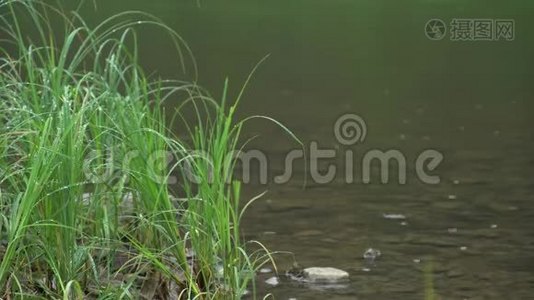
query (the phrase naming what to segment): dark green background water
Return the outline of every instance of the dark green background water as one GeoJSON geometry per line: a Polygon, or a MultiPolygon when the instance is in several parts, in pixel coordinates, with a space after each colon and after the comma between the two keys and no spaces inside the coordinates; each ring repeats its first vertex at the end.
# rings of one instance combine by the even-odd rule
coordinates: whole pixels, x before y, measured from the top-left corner
{"type": "MultiPolygon", "coordinates": [[[[297,176],[284,186],[251,184],[246,187],[247,197],[267,189],[270,193],[250,209],[245,224],[247,237],[261,240],[272,250],[291,251],[303,266],[332,266],[347,270],[351,276],[350,284],[342,289],[326,290],[284,281],[276,288],[262,287],[262,293],[271,292],[279,299],[424,299],[424,267],[431,260],[434,267],[431,275],[437,294],[443,299],[530,299],[534,293],[534,129],[533,79],[534,73],[534,1],[358,1],[342,0],[202,1],[199,8],[194,1],[172,0],[135,1],[97,1],[97,14],[86,10],[94,21],[125,10],[142,10],[156,15],[181,34],[192,50],[198,64],[198,82],[219,95],[225,77],[229,76],[234,96],[256,63],[268,53],[269,58],[258,70],[246,92],[239,116],[258,114],[274,117],[295,132],[304,142],[317,141],[322,148],[345,150],[336,140],[332,130],[336,118],[345,113],[356,113],[365,119],[368,129],[366,142],[350,147],[359,159],[368,149],[400,149],[409,160],[408,185],[380,184],[377,179],[371,184],[345,184],[340,177],[328,185],[311,184],[302,190],[303,163],[295,164],[297,176]],[[440,18],[448,24],[452,18],[515,19],[515,41],[455,42],[449,40],[431,41],[424,34],[425,23],[431,18],[440,18]],[[437,171],[443,180],[437,185],[423,185],[413,174],[413,160],[423,149],[439,149],[445,160],[437,171]],[[373,266],[366,266],[361,255],[369,247],[381,249],[382,255],[373,266]],[[406,214],[406,224],[383,218],[382,213],[406,214]]],[[[170,77],[193,79],[192,73],[183,74],[176,64],[176,53],[161,33],[141,29],[143,61],[148,70],[170,77]]],[[[255,120],[248,125],[246,135],[262,135],[252,146],[267,152],[270,160],[270,178],[280,173],[285,153],[299,147],[277,127],[255,120]]],[[[281,255],[278,260],[281,271],[291,266],[291,257],[281,255]]]]}

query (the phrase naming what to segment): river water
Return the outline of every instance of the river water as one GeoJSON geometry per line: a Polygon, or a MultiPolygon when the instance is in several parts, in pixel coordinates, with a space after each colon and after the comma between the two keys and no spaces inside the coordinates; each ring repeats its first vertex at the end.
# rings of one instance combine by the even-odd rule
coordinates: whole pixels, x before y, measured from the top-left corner
{"type": "MultiPolygon", "coordinates": [[[[278,299],[423,299],[430,290],[443,299],[530,299],[534,293],[534,117],[533,91],[534,5],[526,0],[505,2],[433,0],[419,1],[294,0],[290,1],[200,1],[171,0],[97,2],[99,18],[129,9],[147,11],[159,17],[178,32],[190,46],[198,65],[198,82],[217,95],[221,92],[225,77],[230,77],[231,95],[235,95],[254,65],[269,53],[269,58],[259,67],[245,93],[238,116],[265,115],[275,118],[289,128],[301,139],[308,154],[313,143],[319,148],[335,151],[335,157],[320,160],[316,169],[324,175],[330,165],[337,167],[335,178],[326,183],[317,182],[308,171],[314,166],[301,160],[294,161],[292,179],[281,185],[273,180],[285,170],[284,161],[290,151],[301,147],[277,126],[261,119],[247,123],[245,136],[260,135],[246,149],[260,149],[268,159],[268,183],[262,184],[256,175],[245,187],[244,200],[266,190],[267,194],[250,207],[243,226],[247,238],[261,240],[270,250],[291,252],[302,266],[330,266],[349,271],[351,280],[342,286],[313,286],[282,279],[280,285],[272,288],[262,282],[273,274],[262,275],[259,286],[261,294],[272,293],[278,299]],[[474,40],[454,41],[452,19],[489,19],[495,30],[498,20],[514,20],[513,37],[490,41],[474,40]],[[371,182],[364,183],[365,156],[373,150],[397,150],[406,160],[406,184],[399,183],[396,164],[389,164],[389,183],[381,183],[378,164],[371,164],[371,182]],[[347,114],[360,116],[360,128],[366,128],[366,136],[345,146],[335,132],[335,121],[347,114]],[[443,156],[437,169],[424,171],[439,178],[439,184],[430,184],[421,179],[416,167],[417,158],[428,149],[443,156]],[[431,40],[425,33],[425,26],[430,19],[442,19],[447,29],[443,40],[431,40]],[[363,260],[362,255],[369,248],[379,249],[382,255],[372,263],[363,260]],[[344,170],[352,165],[354,178],[349,184],[344,170]],[[353,154],[353,163],[347,163],[345,156],[351,150],[353,154]]],[[[176,54],[158,33],[147,31],[141,36],[145,67],[164,76],[192,78],[192,72],[183,75],[176,65],[176,54]]],[[[280,272],[292,267],[293,255],[279,254],[277,260],[280,272]]],[[[253,175],[259,172],[257,166],[250,169],[253,175]]]]}

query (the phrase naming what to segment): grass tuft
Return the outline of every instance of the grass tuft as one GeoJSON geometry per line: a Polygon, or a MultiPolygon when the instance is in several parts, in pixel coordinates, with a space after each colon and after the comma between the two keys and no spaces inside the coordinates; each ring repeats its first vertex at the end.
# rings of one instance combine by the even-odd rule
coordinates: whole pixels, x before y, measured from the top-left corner
{"type": "Polygon", "coordinates": [[[231,106],[227,101],[227,80],[221,101],[216,101],[194,83],[148,79],[139,63],[136,26],[156,26],[167,32],[176,46],[181,65],[192,55],[178,34],[153,17],[142,12],[124,12],[110,18],[91,29],[77,12],[65,13],[60,9],[38,1],[12,0],[1,3],[0,29],[8,39],[0,43],[0,255],[0,293],[2,297],[61,299],[239,299],[253,284],[253,277],[258,268],[272,258],[264,247],[255,241],[257,251],[250,254],[240,235],[241,208],[239,183],[232,176],[240,134],[244,121],[236,122],[234,114],[242,95],[242,91],[231,106]],[[169,101],[175,107],[192,106],[196,112],[196,122],[185,122],[180,128],[184,134],[179,138],[169,128],[176,118],[189,119],[180,109],[169,121],[164,108],[169,101]],[[181,180],[181,195],[174,194],[167,181],[177,174],[184,179],[194,175],[199,181],[181,180]],[[169,166],[166,159],[171,152],[176,162],[169,166]]]}

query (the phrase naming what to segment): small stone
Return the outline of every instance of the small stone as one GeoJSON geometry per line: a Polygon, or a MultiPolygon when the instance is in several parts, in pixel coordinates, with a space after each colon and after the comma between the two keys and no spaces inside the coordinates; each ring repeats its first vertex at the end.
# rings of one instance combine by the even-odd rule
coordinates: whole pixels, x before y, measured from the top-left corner
{"type": "Polygon", "coordinates": [[[399,223],[401,224],[399,225],[403,226],[407,226],[409,224],[405,221],[403,221],[399,223]]]}
{"type": "Polygon", "coordinates": [[[272,272],[272,269],[270,268],[261,268],[259,271],[259,273],[263,274],[267,274],[272,272]]]}
{"type": "Polygon", "coordinates": [[[453,184],[457,185],[461,183],[460,182],[459,180],[453,180],[453,184]]]}
{"type": "Polygon", "coordinates": [[[369,272],[372,270],[369,268],[365,267],[361,269],[363,270],[361,271],[365,272],[369,272]]]}
{"type": "Polygon", "coordinates": [[[457,233],[458,231],[458,229],[456,228],[449,228],[447,229],[448,233],[457,233]]]}
{"type": "Polygon", "coordinates": [[[465,246],[461,246],[460,249],[462,251],[466,251],[467,249],[467,247],[465,246]]]}
{"type": "Polygon", "coordinates": [[[448,199],[451,200],[456,200],[457,198],[457,196],[455,195],[450,194],[452,195],[448,195],[448,199]]]}
{"type": "Polygon", "coordinates": [[[270,278],[265,281],[265,283],[272,286],[276,286],[280,284],[278,277],[274,276],[270,278]]]}
{"type": "Polygon", "coordinates": [[[302,271],[306,279],[311,282],[336,282],[348,279],[349,275],[346,271],[330,267],[310,267],[312,268],[307,268],[302,271]]]}
{"type": "Polygon", "coordinates": [[[90,193],[84,193],[82,196],[82,203],[86,205],[89,204],[90,200],[91,200],[92,194],[90,193]]]}
{"type": "Polygon", "coordinates": [[[223,278],[224,276],[224,266],[221,264],[219,263],[215,265],[215,276],[218,278],[223,278]]]}
{"type": "Polygon", "coordinates": [[[499,226],[496,224],[492,224],[490,227],[490,228],[495,229],[499,226]]]}
{"type": "Polygon", "coordinates": [[[366,250],[363,255],[363,258],[367,260],[373,261],[377,258],[381,256],[381,251],[378,249],[376,249],[370,248],[366,250]]]}
{"type": "Polygon", "coordinates": [[[421,261],[421,259],[415,258],[417,259],[413,259],[413,262],[417,264],[419,264],[421,261]]]}

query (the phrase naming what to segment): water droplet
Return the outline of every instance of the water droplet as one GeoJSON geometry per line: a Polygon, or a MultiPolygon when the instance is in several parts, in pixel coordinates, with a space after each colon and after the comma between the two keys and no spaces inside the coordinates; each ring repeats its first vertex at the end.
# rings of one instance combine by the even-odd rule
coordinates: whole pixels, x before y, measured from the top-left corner
{"type": "Polygon", "coordinates": [[[450,195],[448,195],[448,199],[451,200],[456,200],[457,198],[457,196],[452,194],[450,195]]]}
{"type": "Polygon", "coordinates": [[[449,228],[447,229],[448,233],[457,233],[458,231],[458,229],[453,227],[454,228],[449,228]]]}

